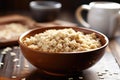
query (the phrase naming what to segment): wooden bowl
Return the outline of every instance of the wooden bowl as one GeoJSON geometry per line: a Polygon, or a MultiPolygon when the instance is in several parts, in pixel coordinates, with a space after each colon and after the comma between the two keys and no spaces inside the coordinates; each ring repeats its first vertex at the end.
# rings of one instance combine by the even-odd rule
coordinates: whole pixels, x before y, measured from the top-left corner
{"type": "Polygon", "coordinates": [[[89,29],[78,27],[59,26],[54,26],[56,27],[47,27],[34,29],[27,32],[26,32],[19,37],[19,43],[23,54],[28,61],[39,69],[48,74],[56,76],[61,76],[70,74],[74,74],[75,73],[86,69],[92,66],[98,62],[104,54],[106,46],[108,45],[108,41],[109,42],[107,37],[103,34],[97,31],[96,31],[89,29]],[[68,52],[54,53],[50,53],[34,50],[29,48],[25,45],[23,44],[23,40],[27,37],[29,37],[35,35],[35,34],[44,32],[45,30],[54,29],[62,29],[64,28],[72,28],[77,31],[81,31],[85,33],[85,34],[94,33],[92,32],[96,33],[97,37],[101,39],[100,40],[102,44],[102,46],[100,48],[94,49],[90,51],[74,52],[68,52]]]}

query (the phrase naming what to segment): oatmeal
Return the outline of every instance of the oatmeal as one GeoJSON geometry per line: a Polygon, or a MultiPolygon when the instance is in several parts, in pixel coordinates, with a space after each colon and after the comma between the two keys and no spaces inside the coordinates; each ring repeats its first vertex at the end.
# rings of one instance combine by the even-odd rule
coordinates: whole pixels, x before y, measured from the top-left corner
{"type": "Polygon", "coordinates": [[[22,33],[28,30],[28,28],[24,25],[17,23],[9,23],[11,24],[7,24],[1,27],[4,27],[3,29],[1,28],[0,35],[0,39],[1,41],[4,40],[14,39],[15,37],[15,39],[19,37],[22,33]]]}
{"type": "Polygon", "coordinates": [[[31,37],[27,38],[23,41],[25,45],[29,47],[30,48],[41,51],[48,52],[74,52],[87,51],[98,48],[102,45],[101,44],[99,37],[98,39],[95,33],[88,34],[84,34],[83,32],[73,30],[72,28],[67,28],[65,29],[60,29],[58,30],[54,29],[46,30],[45,32],[36,34],[33,36],[29,36],[31,37]]]}

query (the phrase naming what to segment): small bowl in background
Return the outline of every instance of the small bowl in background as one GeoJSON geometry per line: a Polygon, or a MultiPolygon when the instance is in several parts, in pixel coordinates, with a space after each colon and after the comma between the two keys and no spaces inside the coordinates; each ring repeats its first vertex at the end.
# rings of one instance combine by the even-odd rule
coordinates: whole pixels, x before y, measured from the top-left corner
{"type": "Polygon", "coordinates": [[[34,19],[39,22],[46,22],[55,20],[58,16],[61,8],[62,6],[63,5],[59,2],[53,1],[31,1],[30,4],[31,12],[34,19]]]}
{"type": "Polygon", "coordinates": [[[89,29],[77,27],[61,26],[56,26],[54,27],[47,27],[35,29],[29,31],[21,35],[19,39],[19,42],[21,50],[26,59],[39,69],[48,74],[56,76],[61,76],[71,74],[75,74],[73,73],[79,72],[88,68],[89,68],[98,62],[104,54],[106,46],[108,45],[108,38],[103,34],[99,32],[89,29]],[[66,28],[71,28],[75,30],[76,31],[81,31],[85,33],[85,34],[96,33],[96,36],[100,39],[102,46],[100,48],[94,49],[90,51],[74,52],[66,52],[54,53],[44,52],[32,49],[27,47],[23,42],[26,37],[29,37],[34,35],[40,33],[44,32],[45,30],[54,29],[63,29],[66,28]]]}

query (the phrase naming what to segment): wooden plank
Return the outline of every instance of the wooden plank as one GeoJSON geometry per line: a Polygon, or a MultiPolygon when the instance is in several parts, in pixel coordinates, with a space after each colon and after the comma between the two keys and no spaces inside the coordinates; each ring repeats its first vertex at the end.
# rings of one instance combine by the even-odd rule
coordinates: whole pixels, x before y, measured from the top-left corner
{"type": "MultiPolygon", "coordinates": [[[[116,59],[119,65],[120,65],[120,43],[118,41],[112,40],[111,40],[109,45],[111,50],[111,51],[116,59]]],[[[119,39],[120,41],[120,38],[119,39]]]]}
{"type": "MultiPolygon", "coordinates": [[[[90,80],[102,80],[100,79],[109,80],[115,80],[120,79],[119,75],[120,77],[120,72],[119,67],[115,59],[111,53],[110,54],[109,50],[106,50],[106,52],[102,59],[94,66],[88,70],[90,70],[89,75],[88,72],[86,72],[89,76],[90,72],[94,74],[92,76],[96,75],[97,77],[94,79],[91,78],[90,80]],[[117,72],[117,76],[116,74],[117,72]]],[[[89,77],[90,78],[88,75],[87,79],[89,77]]]]}
{"type": "Polygon", "coordinates": [[[79,73],[72,75],[74,76],[59,77],[51,76],[39,71],[26,60],[22,54],[19,47],[17,46],[13,47],[12,46],[12,50],[8,52],[5,59],[6,59],[4,63],[6,65],[2,68],[4,69],[0,69],[0,80],[20,80],[22,79],[31,80],[35,79],[33,80],[120,80],[120,70],[118,65],[115,59],[111,53],[110,49],[111,48],[107,47],[106,52],[104,56],[102,58],[97,64],[90,68],[79,73]],[[11,56],[10,53],[11,52],[15,52],[16,54],[15,56],[11,56]],[[15,62],[12,61],[16,58],[20,59],[19,60],[15,62]],[[8,71],[9,69],[9,73],[8,71]]]}

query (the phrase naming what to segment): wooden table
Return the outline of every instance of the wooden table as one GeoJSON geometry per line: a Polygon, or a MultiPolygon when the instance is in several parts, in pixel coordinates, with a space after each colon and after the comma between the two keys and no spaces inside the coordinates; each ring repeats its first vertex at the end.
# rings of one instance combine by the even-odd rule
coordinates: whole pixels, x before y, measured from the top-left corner
{"type": "Polygon", "coordinates": [[[20,45],[12,46],[8,46],[4,48],[0,48],[0,80],[120,80],[120,66],[119,68],[120,62],[120,32],[118,31],[115,38],[111,40],[107,48],[106,49],[105,54],[102,58],[97,64],[90,68],[74,75],[72,76],[58,77],[50,76],[39,71],[26,60],[22,54],[20,49],[19,46],[20,45]],[[3,52],[6,51],[6,53],[3,52]]]}
{"type": "MultiPolygon", "coordinates": [[[[41,72],[37,72],[39,71],[27,61],[23,56],[21,52],[19,47],[18,46],[15,46],[11,47],[6,47],[11,49],[13,49],[6,52],[8,53],[0,55],[0,60],[3,64],[0,65],[0,80],[120,80],[120,70],[118,65],[115,59],[111,53],[111,49],[108,47],[107,47],[105,55],[103,57],[97,64],[90,68],[79,73],[74,75],[75,76],[59,77],[55,77],[47,75],[41,72]],[[12,52],[16,53],[16,55],[11,54],[12,52]]],[[[3,51],[3,49],[0,50],[3,51]]]]}

